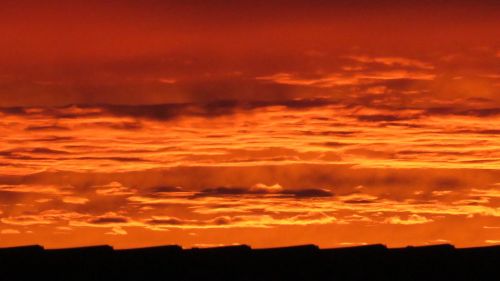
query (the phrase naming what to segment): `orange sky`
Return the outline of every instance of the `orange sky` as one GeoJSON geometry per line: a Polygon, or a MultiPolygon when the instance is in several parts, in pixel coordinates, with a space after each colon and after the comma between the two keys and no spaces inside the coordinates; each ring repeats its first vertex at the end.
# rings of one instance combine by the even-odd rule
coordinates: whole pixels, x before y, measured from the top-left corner
{"type": "Polygon", "coordinates": [[[390,246],[450,243],[460,246],[500,244],[500,6],[497,1],[421,1],[417,4],[396,4],[392,1],[307,1],[240,1],[230,4],[219,1],[184,1],[180,4],[167,1],[5,1],[0,12],[0,202],[0,247],[36,243],[54,248],[107,243],[119,248],[175,243],[187,247],[245,243],[257,247],[312,243],[327,247],[381,242],[390,246]]]}

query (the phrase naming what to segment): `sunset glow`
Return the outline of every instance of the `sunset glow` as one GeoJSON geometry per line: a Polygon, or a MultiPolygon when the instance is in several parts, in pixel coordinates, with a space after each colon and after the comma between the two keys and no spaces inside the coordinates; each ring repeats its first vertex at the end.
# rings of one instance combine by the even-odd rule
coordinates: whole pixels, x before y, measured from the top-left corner
{"type": "Polygon", "coordinates": [[[428,0],[411,6],[384,1],[339,1],[336,5],[324,0],[309,6],[296,1],[270,3],[238,1],[229,5],[220,1],[179,1],[186,4],[172,4],[167,1],[48,1],[7,1],[0,10],[0,232],[0,246],[39,244],[54,248],[106,243],[121,248],[175,243],[186,247],[241,244],[263,247],[312,243],[325,247],[382,243],[392,246],[450,243],[460,246],[492,245],[500,242],[500,6],[497,1],[443,3],[428,0]]]}

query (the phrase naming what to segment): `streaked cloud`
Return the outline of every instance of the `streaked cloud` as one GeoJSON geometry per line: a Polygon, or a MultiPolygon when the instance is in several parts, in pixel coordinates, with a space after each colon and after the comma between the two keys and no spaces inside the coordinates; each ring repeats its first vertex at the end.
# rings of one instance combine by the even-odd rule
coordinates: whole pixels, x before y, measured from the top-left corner
{"type": "Polygon", "coordinates": [[[417,214],[413,214],[406,218],[402,218],[398,216],[390,217],[386,219],[386,222],[392,224],[412,225],[415,224],[422,224],[431,222],[434,221],[423,216],[421,216],[417,214]]]}
{"type": "Polygon", "coordinates": [[[64,203],[73,204],[85,204],[90,200],[88,199],[83,197],[71,196],[65,196],[67,197],[63,197],[62,200],[64,203]]]}
{"type": "Polygon", "coordinates": [[[2,229],[0,232],[0,234],[4,235],[8,234],[6,235],[13,234],[18,234],[22,233],[18,230],[14,229],[2,229]]]}
{"type": "Polygon", "coordinates": [[[188,5],[157,1],[110,3],[77,0],[56,5],[31,1],[2,5],[0,32],[0,204],[0,246],[34,242],[57,247],[108,243],[122,247],[173,243],[185,246],[247,243],[256,246],[315,243],[326,246],[378,243],[398,246],[444,242],[466,247],[495,243],[500,234],[500,168],[500,78],[498,74],[500,28],[498,11],[483,3],[421,3],[381,5],[370,0],[347,5],[337,1],[308,4],[291,1],[286,5],[240,1],[227,5],[197,1],[188,5]]]}

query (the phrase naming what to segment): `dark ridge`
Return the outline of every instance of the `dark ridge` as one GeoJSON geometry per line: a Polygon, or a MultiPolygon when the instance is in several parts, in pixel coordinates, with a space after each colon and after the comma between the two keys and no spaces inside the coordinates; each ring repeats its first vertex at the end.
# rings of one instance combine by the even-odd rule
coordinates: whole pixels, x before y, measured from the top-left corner
{"type": "Polygon", "coordinates": [[[184,249],[176,245],[116,250],[109,246],[99,246],[59,249],[45,249],[39,245],[4,248],[0,248],[0,281],[43,280],[163,280],[188,281],[192,280],[243,281],[270,281],[291,280],[304,281],[327,280],[449,280],[499,280],[500,272],[500,245],[494,246],[457,249],[450,244],[395,248],[388,248],[383,244],[323,249],[315,245],[306,245],[261,249],[253,249],[249,246],[243,245],[208,248],[198,248],[184,249]]]}
{"type": "Polygon", "coordinates": [[[375,244],[371,245],[353,246],[337,248],[322,249],[321,251],[325,253],[338,254],[373,254],[384,253],[388,251],[388,249],[385,245],[381,244],[375,244]]]}
{"type": "Polygon", "coordinates": [[[115,250],[116,253],[121,254],[177,254],[183,251],[182,247],[177,245],[166,245],[164,246],[159,246],[145,247],[137,248],[123,249],[119,249],[115,250]]]}
{"type": "Polygon", "coordinates": [[[28,245],[24,246],[18,246],[10,247],[0,248],[0,253],[13,252],[22,252],[29,251],[27,252],[35,251],[40,252],[38,251],[43,251],[44,249],[42,246],[38,245],[28,245]]]}
{"type": "Polygon", "coordinates": [[[13,254],[29,254],[40,253],[44,252],[44,248],[42,246],[38,245],[28,245],[24,246],[20,246],[10,247],[0,248],[0,255],[13,254]]]}
{"type": "Polygon", "coordinates": [[[248,253],[252,250],[250,246],[246,245],[234,245],[230,246],[213,247],[205,248],[200,248],[196,247],[189,249],[183,250],[187,253],[194,254],[235,254],[248,253]]]}
{"type": "Polygon", "coordinates": [[[114,250],[112,246],[106,245],[98,245],[96,246],[91,246],[81,247],[69,248],[47,249],[45,251],[50,254],[98,254],[109,253],[113,253],[114,250]]]}
{"type": "Polygon", "coordinates": [[[254,249],[253,252],[258,253],[263,253],[282,254],[292,254],[292,253],[296,254],[301,253],[299,254],[315,253],[319,251],[319,247],[315,245],[310,244],[308,245],[304,245],[290,246],[284,247],[268,248],[254,249]]]}
{"type": "Polygon", "coordinates": [[[457,248],[456,251],[459,252],[467,253],[468,252],[479,252],[477,253],[486,252],[500,252],[500,245],[493,245],[491,246],[475,247],[461,248],[457,248]]]}
{"type": "Polygon", "coordinates": [[[400,252],[427,252],[440,253],[444,253],[451,252],[455,250],[455,246],[448,244],[438,244],[436,245],[416,246],[409,246],[402,248],[395,248],[391,250],[395,252],[397,251],[400,252]]]}

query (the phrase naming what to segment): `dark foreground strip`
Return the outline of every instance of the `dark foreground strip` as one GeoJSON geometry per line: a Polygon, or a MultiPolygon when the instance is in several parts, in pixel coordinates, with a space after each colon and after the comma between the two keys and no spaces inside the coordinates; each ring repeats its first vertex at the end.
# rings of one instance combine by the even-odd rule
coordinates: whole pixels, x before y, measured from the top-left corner
{"type": "Polygon", "coordinates": [[[134,249],[116,250],[109,246],[101,246],[61,249],[45,249],[39,245],[8,248],[0,248],[0,280],[11,281],[20,280],[183,280],[202,281],[206,280],[255,281],[300,280],[468,280],[500,280],[500,246],[458,249],[450,244],[420,247],[388,248],[383,245],[374,245],[344,248],[321,249],[314,245],[295,246],[291,247],[262,249],[253,249],[246,245],[212,248],[203,248],[183,249],[176,245],[134,249]]]}

